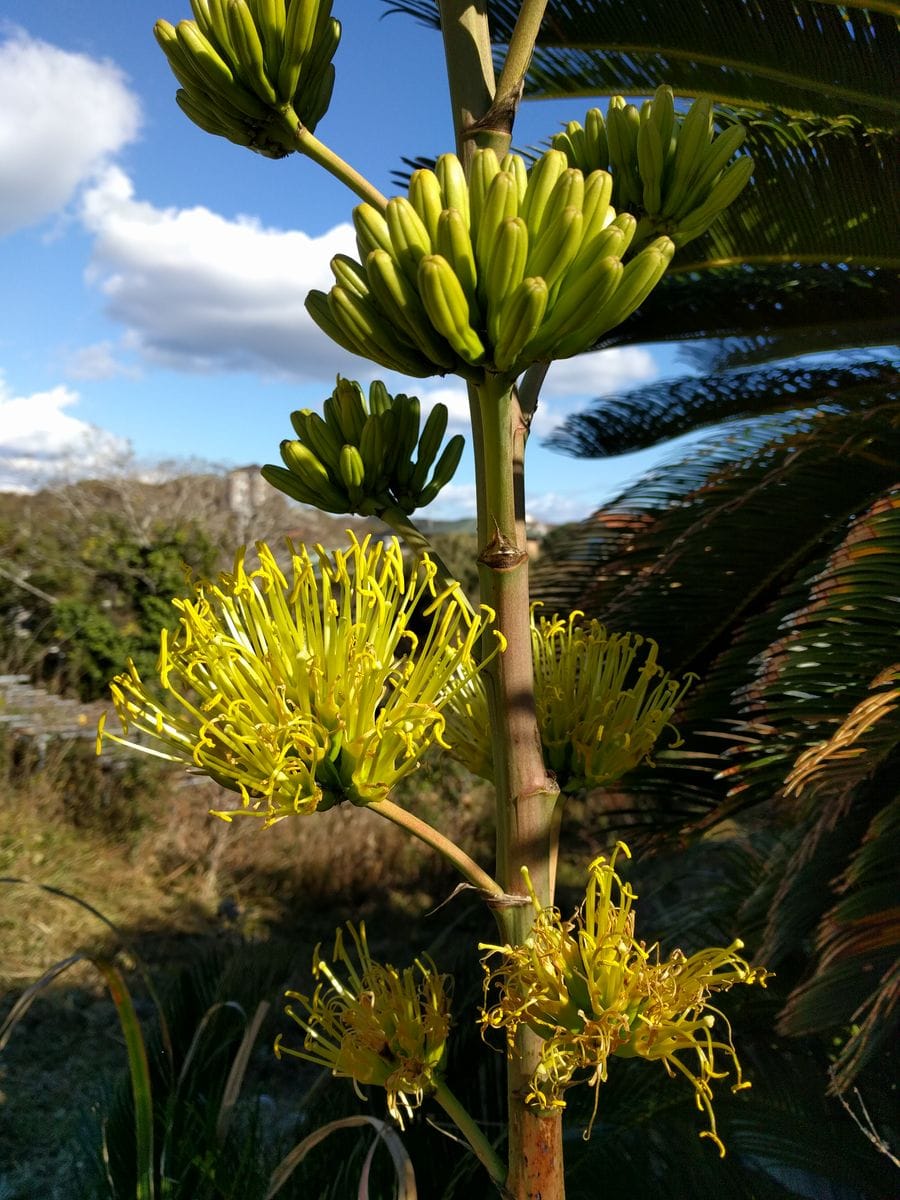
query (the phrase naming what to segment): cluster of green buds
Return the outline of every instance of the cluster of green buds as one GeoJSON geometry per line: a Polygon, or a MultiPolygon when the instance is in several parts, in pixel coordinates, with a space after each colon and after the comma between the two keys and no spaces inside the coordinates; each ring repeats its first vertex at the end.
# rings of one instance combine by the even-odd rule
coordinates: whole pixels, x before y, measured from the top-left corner
{"type": "Polygon", "coordinates": [[[358,205],[353,214],[359,260],[338,254],[331,263],[336,283],[328,293],[312,291],[305,302],[313,319],[338,345],[387,367],[418,378],[453,371],[477,383],[490,373],[512,380],[534,362],[570,357],[591,348],[603,334],[629,317],[660,280],[675,250],[671,239],[661,236],[623,264],[636,229],[636,218],[611,207],[613,180],[606,170],[581,171],[559,150],[549,150],[528,169],[521,157],[511,153],[500,159],[491,148],[475,151],[468,179],[457,156],[444,153],[432,169],[414,171],[407,194],[389,199],[383,212],[369,202],[358,205]]]}
{"type": "Polygon", "coordinates": [[[639,218],[633,244],[634,248],[659,235],[669,235],[677,248],[700,236],[741,193],[751,178],[754,164],[750,155],[733,158],[745,140],[746,130],[736,122],[714,138],[712,103],[708,98],[695,99],[685,116],[675,114],[673,90],[663,85],[639,109],[619,96],[611,97],[605,122],[601,109],[590,109],[583,124],[571,121],[563,132],[553,136],[551,145],[565,154],[569,164],[587,173],[599,169],[610,169],[613,180],[612,204],[639,218]]]}
{"type": "Polygon", "coordinates": [[[249,571],[241,550],[231,574],[195,585],[194,598],[173,601],[182,618],[171,642],[163,631],[159,664],[159,690],[146,685],[133,664],[110,685],[123,735],[112,734],[100,722],[98,752],[104,738],[189,765],[242,797],[240,808],[215,813],[227,819],[245,813],[263,818],[267,826],[293,814],[308,814],[346,800],[362,806],[384,800],[398,780],[413,771],[433,743],[445,744],[443,710],[456,689],[481,669],[473,651],[494,615],[485,607],[475,615],[456,583],[436,585],[437,567],[425,556],[407,571],[397,538],[384,543],[367,538],[333,554],[290,547],[292,578],[289,582],[268,545],[257,545],[258,567],[249,571]],[[421,637],[409,627],[414,616],[431,618],[421,637]]]}
{"type": "Polygon", "coordinates": [[[270,157],[281,158],[297,148],[293,135],[299,123],[312,132],[329,105],[336,75],[332,60],[340,40],[341,24],[331,16],[331,0],[190,0],[195,20],[183,20],[176,26],[162,19],[156,23],[154,33],[181,87],[175,97],[182,110],[199,128],[270,157]]]}
{"type": "Polygon", "coordinates": [[[541,908],[525,869],[523,873],[536,912],[532,931],[524,944],[480,947],[501,958],[498,966],[486,969],[483,1028],[505,1030],[511,1055],[519,1026],[526,1024],[543,1038],[540,1059],[532,1078],[528,1102],[545,1111],[565,1107],[565,1090],[583,1080],[596,1088],[607,1079],[609,1057],[659,1060],[670,1075],[681,1074],[692,1084],[698,1109],[706,1113],[709,1126],[700,1136],[710,1138],[724,1155],[713,1109],[712,1081],[726,1076],[720,1060],[728,1060],[736,1073],[732,1090],[746,1089],[726,1019],[708,1003],[712,993],[727,991],[736,983],[765,985],[769,972],[749,965],[738,952],[744,947],[739,940],[724,948],[708,948],[688,956],[677,950],[663,960],[658,944],[648,947],[634,936],[633,892],[615,871],[618,854],[631,855],[622,842],[608,859],[599,856],[590,866],[584,905],[566,922],[555,908],[541,908]],[[725,1028],[724,1037],[713,1032],[718,1016],[725,1028]]]}
{"type": "Polygon", "coordinates": [[[326,1068],[337,1077],[350,1078],[359,1094],[359,1085],[384,1087],[389,1111],[402,1128],[404,1116],[411,1116],[414,1108],[439,1085],[450,1027],[450,977],[439,973],[427,955],[415,960],[413,967],[401,970],[372,960],[363,924],[357,929],[347,924],[355,955],[349,953],[340,929],[337,933],[331,964],[326,961],[316,947],[311,970],[318,983],[312,996],[292,991],[286,994],[299,1007],[287,1006],[286,1011],[305,1033],[302,1048],[290,1048],[279,1034],[275,1047],[276,1055],[286,1054],[326,1068]]]}
{"type": "MultiPolygon", "coordinates": [[[[657,662],[658,646],[651,640],[629,634],[609,634],[597,620],[584,621],[582,612],[575,610],[566,618],[537,616],[533,605],[531,630],[535,677],[535,700],[546,766],[553,771],[562,791],[571,792],[612,783],[647,759],[677,709],[690,681],[679,683],[664,672],[657,662]]],[[[483,679],[474,675],[455,691],[445,713],[451,753],[475,774],[490,780],[493,776],[487,697],[483,679]]]]}
{"type": "Polygon", "coordinates": [[[397,509],[405,516],[431,503],[455,473],[465,444],[462,435],[453,435],[439,455],[449,416],[446,405],[435,403],[422,426],[419,398],[402,394],[390,395],[381,381],[372,381],[367,398],[358,383],[340,377],[332,394],[324,402],[322,417],[307,408],[290,414],[297,438],[283,441],[280,448],[285,467],[265,465],[261,474],[274,486],[296,500],[330,512],[382,517],[388,510],[397,509]]]}

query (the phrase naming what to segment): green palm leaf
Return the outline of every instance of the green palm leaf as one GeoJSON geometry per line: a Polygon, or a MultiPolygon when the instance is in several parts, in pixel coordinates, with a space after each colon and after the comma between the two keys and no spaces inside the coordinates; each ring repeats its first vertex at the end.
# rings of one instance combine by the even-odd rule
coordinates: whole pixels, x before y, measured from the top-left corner
{"type": "Polygon", "coordinates": [[[661,381],[621,396],[607,396],[595,401],[589,410],[569,416],[547,440],[547,445],[578,458],[609,457],[653,446],[675,437],[727,421],[815,407],[825,403],[846,411],[854,407],[858,388],[865,401],[873,386],[882,387],[898,380],[893,364],[879,361],[849,362],[835,358],[822,364],[782,363],[772,367],[724,371],[714,375],[661,381]]]}
{"type": "MultiPolygon", "coordinates": [[[[725,103],[780,108],[794,114],[840,115],[851,110],[877,126],[896,124],[900,112],[893,63],[897,61],[896,5],[887,0],[858,6],[800,0],[789,5],[776,0],[697,0],[675,6],[665,0],[642,0],[641,5],[623,5],[612,0],[587,0],[574,6],[564,0],[550,0],[527,82],[527,95],[538,98],[619,93],[644,96],[665,80],[681,95],[707,94],[725,103]]],[[[516,0],[493,0],[488,6],[494,40],[501,45],[508,43],[520,5],[516,0]]],[[[408,13],[432,25],[439,24],[435,0],[390,0],[389,10],[408,13]]]]}

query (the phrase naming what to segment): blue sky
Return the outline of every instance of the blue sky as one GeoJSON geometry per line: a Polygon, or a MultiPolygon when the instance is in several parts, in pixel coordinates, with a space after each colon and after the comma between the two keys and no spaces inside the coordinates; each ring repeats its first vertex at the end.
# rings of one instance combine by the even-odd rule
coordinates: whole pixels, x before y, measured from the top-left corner
{"type": "MultiPolygon", "coordinates": [[[[331,345],[309,321],[302,304],[308,288],[330,285],[329,259],[336,251],[354,249],[348,219],[356,198],[299,155],[274,163],[197,130],[174,104],[175,83],[151,33],[157,16],[176,22],[190,15],[188,0],[7,1],[0,10],[0,259],[5,307],[0,332],[0,488],[25,488],[73,469],[94,472],[130,453],[141,463],[191,458],[228,466],[277,461],[278,441],[289,434],[291,409],[320,406],[338,374],[368,380],[377,369],[331,345]]],[[[336,0],[335,11],[344,24],[333,104],[316,133],[389,195],[402,155],[437,154],[453,145],[440,36],[403,16],[387,16],[377,0],[336,0]]],[[[528,507],[535,517],[556,521],[584,516],[647,465],[653,455],[633,455],[609,462],[579,462],[543,449],[541,439],[565,414],[605,391],[646,382],[671,369],[672,357],[637,348],[609,351],[554,365],[548,378],[528,456],[528,507]]],[[[524,105],[515,130],[518,146],[536,145],[591,105],[589,100],[524,105]]],[[[412,381],[380,372],[392,391],[405,390],[449,404],[455,428],[465,432],[465,394],[452,378],[412,381]]],[[[455,481],[428,511],[432,517],[457,517],[474,511],[471,463],[466,458],[455,481]]]]}

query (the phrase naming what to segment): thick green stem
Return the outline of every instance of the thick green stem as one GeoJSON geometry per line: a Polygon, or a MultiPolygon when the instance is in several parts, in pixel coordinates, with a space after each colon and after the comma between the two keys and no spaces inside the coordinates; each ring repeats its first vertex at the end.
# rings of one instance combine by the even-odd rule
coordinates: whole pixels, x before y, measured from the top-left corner
{"type": "Polygon", "coordinates": [[[496,130],[482,126],[481,121],[491,109],[495,91],[495,81],[486,0],[441,0],[440,7],[442,31],[458,155],[466,167],[476,146],[492,146],[501,157],[509,148],[511,128],[496,130]]]}
{"type": "Polygon", "coordinates": [[[463,1135],[478,1158],[485,1167],[492,1180],[502,1189],[507,1176],[506,1167],[483,1132],[460,1102],[443,1081],[439,1081],[432,1098],[441,1106],[463,1135]]]}
{"type": "Polygon", "coordinates": [[[385,817],[406,830],[437,851],[453,865],[468,882],[488,897],[502,898],[504,889],[456,844],[421,819],[388,799],[368,805],[371,810],[385,817]]]}
{"type": "MultiPolygon", "coordinates": [[[[520,868],[526,865],[542,906],[553,901],[558,835],[558,787],[545,770],[535,709],[527,557],[524,534],[524,490],[522,469],[527,431],[514,386],[490,379],[476,391],[474,420],[479,421],[484,449],[475,469],[483,475],[480,488],[479,534],[482,599],[497,612],[495,627],[506,637],[507,649],[486,668],[491,727],[497,810],[497,878],[506,893],[526,894],[520,868]]],[[[529,1081],[538,1063],[542,1039],[522,1025],[508,1069],[509,1121],[509,1172],[506,1191],[516,1200],[564,1200],[564,1175],[561,1114],[541,1114],[525,1104],[529,1081]]],[[[530,935],[533,911],[529,905],[504,911],[504,932],[517,945],[530,935]]]]}
{"type": "Polygon", "coordinates": [[[290,133],[291,139],[297,150],[311,159],[339,180],[364,201],[370,203],[382,212],[386,206],[387,198],[353,167],[312,134],[298,119],[292,109],[288,108],[284,115],[284,121],[290,133]]]}
{"type": "MultiPolygon", "coordinates": [[[[492,734],[497,810],[497,880],[506,893],[524,894],[521,866],[527,866],[541,904],[552,903],[559,828],[556,812],[559,789],[545,770],[535,709],[524,504],[524,450],[528,430],[514,388],[489,376],[484,383],[469,385],[476,468],[481,599],[496,612],[496,627],[506,639],[507,649],[487,666],[486,677],[492,734]]],[[[531,56],[542,10],[542,0],[524,0],[525,13],[516,29],[513,60],[502,76],[517,86],[496,104],[486,0],[439,0],[458,154],[467,165],[475,145],[490,145],[501,155],[509,148],[518,97],[518,83],[531,56]]],[[[536,1112],[524,1103],[529,1081],[539,1061],[541,1038],[522,1026],[508,1068],[509,1170],[504,1195],[514,1200],[564,1200],[565,1189],[561,1115],[536,1112]]],[[[501,909],[503,935],[518,944],[529,936],[532,919],[531,905],[501,909]]]]}

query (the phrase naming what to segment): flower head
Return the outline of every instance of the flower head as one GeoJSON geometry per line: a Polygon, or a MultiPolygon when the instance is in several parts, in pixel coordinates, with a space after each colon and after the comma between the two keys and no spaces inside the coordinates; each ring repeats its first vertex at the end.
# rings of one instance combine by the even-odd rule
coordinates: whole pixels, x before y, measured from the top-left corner
{"type": "Polygon", "coordinates": [[[358,931],[348,923],[355,959],[345,945],[342,933],[338,929],[331,965],[322,958],[317,947],[313,957],[313,974],[319,981],[311,997],[290,990],[286,995],[301,1006],[301,1012],[289,1005],[285,1011],[306,1033],[302,1049],[287,1048],[279,1035],[275,1048],[278,1055],[285,1053],[328,1068],[338,1077],[351,1078],[358,1092],[360,1084],[385,1087],[390,1114],[401,1123],[433,1088],[443,1063],[450,1026],[449,1005],[449,977],[439,974],[427,955],[415,960],[414,966],[401,971],[372,961],[362,923],[358,931]]]}
{"type": "MultiPolygon", "coordinates": [[[[574,611],[565,619],[557,615],[537,618],[533,607],[531,631],[535,673],[535,699],[546,765],[555,773],[563,791],[612,783],[647,758],[668,724],[688,685],[670,678],[657,663],[657,644],[634,634],[609,634],[597,620],[583,621],[583,612],[574,611]],[[647,646],[641,662],[640,650],[647,646]]],[[[454,755],[479,776],[492,778],[487,701],[483,679],[473,676],[455,691],[447,709],[447,724],[454,755]]]]}
{"type": "Polygon", "coordinates": [[[648,948],[634,937],[633,892],[614,870],[618,853],[630,854],[620,842],[609,860],[601,856],[591,864],[584,905],[570,921],[563,921],[557,909],[541,907],[525,873],[535,910],[533,930],[524,945],[481,947],[502,956],[502,963],[493,970],[486,967],[486,995],[491,984],[499,985],[499,999],[482,1013],[483,1028],[505,1029],[511,1051],[518,1027],[524,1023],[544,1037],[540,1061],[531,1081],[529,1101],[544,1109],[565,1108],[564,1091],[583,1078],[597,1089],[606,1078],[610,1056],[661,1061],[669,1074],[682,1073],[693,1086],[697,1105],[707,1116],[710,1126],[701,1136],[710,1137],[724,1154],[716,1129],[711,1081],[727,1076],[727,1065],[733,1066],[736,1078],[732,1090],[746,1088],[726,1018],[708,1003],[711,993],[728,990],[736,983],[766,983],[767,971],[750,966],[739,954],[743,943],[736,941],[726,948],[709,948],[686,957],[679,949],[662,961],[658,944],[648,948]],[[724,1038],[713,1033],[717,1016],[725,1026],[724,1038]]]}
{"type": "Polygon", "coordinates": [[[196,584],[194,599],[172,601],[182,616],[172,641],[163,633],[158,667],[161,695],[146,686],[133,664],[110,685],[124,735],[133,729],[157,748],[108,733],[101,722],[97,744],[106,738],[188,764],[242,796],[241,808],[216,814],[229,819],[238,812],[262,816],[268,826],[288,815],[310,813],[346,799],[362,805],[383,799],[397,780],[415,768],[421,755],[434,741],[445,745],[443,706],[478,668],[471,651],[492,614],[473,615],[457,584],[436,590],[436,567],[426,558],[407,571],[396,538],[385,545],[367,538],[331,555],[317,546],[315,561],[304,546],[292,550],[292,579],[289,583],[268,546],[258,544],[259,567],[250,571],[240,551],[232,574],[196,584]],[[409,627],[414,613],[431,621],[421,636],[409,627]]]}

